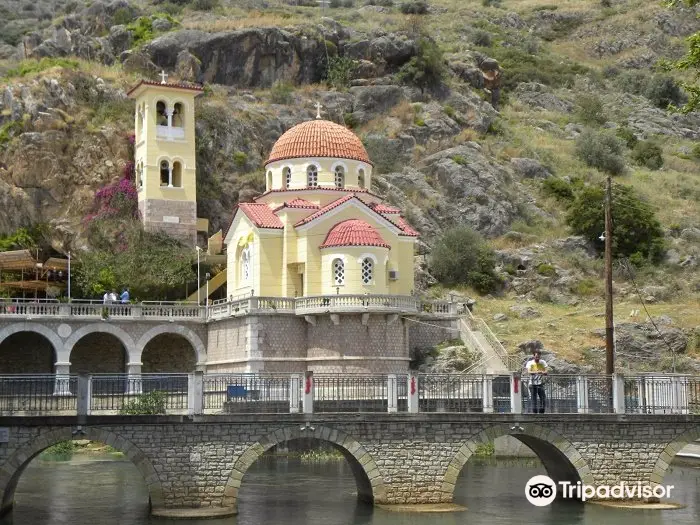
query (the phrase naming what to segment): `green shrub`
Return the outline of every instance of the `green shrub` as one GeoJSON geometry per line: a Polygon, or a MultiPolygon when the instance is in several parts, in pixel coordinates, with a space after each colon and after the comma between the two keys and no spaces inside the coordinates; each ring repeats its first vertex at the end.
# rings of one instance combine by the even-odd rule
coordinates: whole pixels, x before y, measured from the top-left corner
{"type": "Polygon", "coordinates": [[[65,441],[61,441],[46,449],[41,453],[42,457],[46,459],[58,458],[61,459],[69,459],[73,454],[75,450],[75,443],[71,440],[67,440],[65,441]]]}
{"type": "Polygon", "coordinates": [[[239,151],[235,151],[233,155],[233,159],[236,166],[240,168],[245,166],[248,159],[247,153],[239,151]]]}
{"type": "Polygon", "coordinates": [[[272,103],[277,104],[290,104],[294,101],[292,95],[294,91],[294,87],[289,83],[280,81],[276,81],[272,86],[270,90],[270,99],[272,103]]]}
{"type": "Polygon", "coordinates": [[[492,39],[490,33],[484,30],[478,29],[472,34],[471,39],[474,45],[482,47],[491,47],[492,43],[492,39]]]}
{"type": "Polygon", "coordinates": [[[479,233],[466,226],[457,226],[443,232],[436,242],[431,253],[429,263],[431,274],[442,283],[448,285],[455,285],[464,284],[472,286],[481,293],[488,293],[494,291],[500,287],[501,281],[495,273],[495,254],[479,233]]]}
{"type": "Polygon", "coordinates": [[[625,167],[624,159],[622,156],[622,144],[620,140],[610,134],[604,133],[598,133],[590,130],[586,130],[576,139],[576,153],[579,158],[585,162],[588,166],[617,175],[623,172],[625,167]]]}
{"type": "Polygon", "coordinates": [[[542,189],[545,194],[553,197],[559,201],[569,205],[575,199],[575,190],[581,187],[583,183],[580,179],[577,179],[572,183],[560,178],[551,177],[542,181],[542,189]]]}
{"type": "Polygon", "coordinates": [[[597,125],[601,125],[607,121],[602,102],[599,97],[592,95],[582,95],[579,99],[577,115],[582,122],[586,124],[597,125]]]}
{"type": "Polygon", "coordinates": [[[677,105],[684,103],[686,97],[681,89],[673,78],[661,75],[651,75],[645,71],[637,70],[634,70],[625,72],[620,75],[616,84],[620,86],[623,91],[642,96],[648,99],[656,106],[665,110],[670,104],[677,105]]]}
{"type": "Polygon", "coordinates": [[[356,117],[354,113],[344,113],[343,117],[345,125],[352,129],[353,129],[358,126],[359,122],[357,117],[356,117]]]}
{"type": "Polygon", "coordinates": [[[333,56],[329,60],[326,79],[329,85],[337,89],[346,89],[349,85],[355,65],[355,61],[347,57],[333,56]]]}
{"type": "Polygon", "coordinates": [[[598,282],[592,279],[585,278],[578,281],[570,286],[570,291],[575,294],[581,296],[591,296],[598,295],[599,286],[598,282]]]}
{"type": "Polygon", "coordinates": [[[127,26],[127,29],[132,32],[133,38],[133,44],[136,45],[148,42],[154,38],[154,31],[152,25],[152,18],[143,16],[138,18],[127,26]]]}
{"type": "Polygon", "coordinates": [[[443,108],[444,113],[449,117],[453,119],[455,119],[456,115],[456,111],[453,107],[449,105],[445,105],[443,108]]]}
{"type": "Polygon", "coordinates": [[[428,4],[421,0],[413,0],[413,1],[405,3],[401,5],[400,9],[403,14],[418,14],[420,15],[428,13],[428,4]]]}
{"type": "Polygon", "coordinates": [[[217,8],[220,4],[219,0],[193,0],[191,4],[190,4],[193,9],[201,11],[209,11],[217,8]]]}
{"type": "Polygon", "coordinates": [[[691,151],[692,155],[697,159],[700,159],[700,142],[694,145],[691,151]]]}
{"type": "MultiPolygon", "coordinates": [[[[636,253],[641,257],[653,261],[659,261],[664,252],[664,235],[663,230],[651,207],[639,198],[631,187],[614,184],[612,190],[613,228],[613,257],[629,257],[636,253]]],[[[604,242],[600,239],[601,233],[605,231],[604,216],[604,206],[605,192],[603,186],[588,186],[577,192],[576,198],[568,211],[567,222],[575,234],[582,235],[601,252],[604,250],[604,242]]]]}
{"type": "Polygon", "coordinates": [[[482,0],[482,5],[485,7],[501,7],[501,0],[482,0]]]}
{"type": "Polygon", "coordinates": [[[636,145],[638,141],[637,137],[631,129],[626,127],[619,127],[616,132],[617,137],[624,141],[628,149],[633,149],[636,145]]]}
{"type": "Polygon", "coordinates": [[[475,456],[480,457],[489,457],[494,455],[495,451],[495,446],[493,442],[490,442],[485,444],[481,443],[477,444],[476,448],[474,452],[475,456]]]}
{"type": "Polygon", "coordinates": [[[463,165],[467,165],[467,159],[464,157],[460,155],[455,155],[451,157],[452,160],[458,164],[463,165]]]}
{"type": "Polygon", "coordinates": [[[413,85],[420,88],[422,93],[425,89],[433,88],[440,85],[446,70],[442,51],[437,43],[428,37],[422,36],[418,40],[419,49],[418,54],[410,59],[407,63],[402,66],[398,74],[399,81],[413,85]]]}
{"type": "Polygon", "coordinates": [[[114,25],[125,25],[132,21],[132,15],[131,10],[125,7],[121,7],[114,12],[113,17],[112,16],[114,25]]]}
{"type": "Polygon", "coordinates": [[[29,74],[41,72],[56,67],[75,70],[79,68],[79,62],[75,60],[63,58],[50,58],[46,57],[39,60],[33,59],[28,59],[21,61],[17,67],[8,70],[4,73],[6,78],[15,77],[22,77],[29,74]]]}
{"type": "Polygon", "coordinates": [[[652,170],[660,169],[663,165],[663,150],[659,145],[651,141],[640,141],[635,147],[632,153],[632,158],[639,164],[647,167],[652,170]]]}
{"type": "Polygon", "coordinates": [[[161,415],[166,413],[166,392],[158,391],[151,392],[139,395],[138,398],[133,401],[125,403],[118,413],[121,415],[161,415]]]}
{"type": "Polygon", "coordinates": [[[542,263],[537,266],[536,270],[538,274],[543,276],[550,277],[555,276],[557,273],[555,268],[553,265],[546,263],[542,263]]]}

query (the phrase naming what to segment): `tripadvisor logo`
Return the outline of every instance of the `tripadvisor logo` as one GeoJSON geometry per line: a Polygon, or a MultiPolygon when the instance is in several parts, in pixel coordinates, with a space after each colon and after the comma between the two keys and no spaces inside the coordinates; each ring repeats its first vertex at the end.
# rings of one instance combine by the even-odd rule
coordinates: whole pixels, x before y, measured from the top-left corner
{"type": "Polygon", "coordinates": [[[539,475],[531,478],[526,484],[525,493],[527,500],[533,505],[543,507],[551,504],[559,493],[562,498],[584,501],[594,498],[603,499],[615,499],[668,498],[674,486],[670,485],[665,486],[659,485],[653,486],[639,482],[635,483],[622,482],[616,485],[603,485],[597,486],[587,485],[580,482],[574,483],[564,481],[557,483],[547,476],[539,475]]]}

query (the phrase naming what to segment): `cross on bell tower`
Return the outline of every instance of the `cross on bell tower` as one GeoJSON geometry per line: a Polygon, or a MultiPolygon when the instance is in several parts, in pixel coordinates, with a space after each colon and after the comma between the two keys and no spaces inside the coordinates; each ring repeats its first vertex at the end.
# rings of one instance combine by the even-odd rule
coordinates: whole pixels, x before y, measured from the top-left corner
{"type": "Polygon", "coordinates": [[[315,106],[317,110],[317,114],[316,119],[321,119],[321,109],[323,106],[317,101],[315,105],[315,106]]]}
{"type": "Polygon", "coordinates": [[[163,69],[160,74],[161,78],[161,84],[166,84],[168,76],[163,69]]]}

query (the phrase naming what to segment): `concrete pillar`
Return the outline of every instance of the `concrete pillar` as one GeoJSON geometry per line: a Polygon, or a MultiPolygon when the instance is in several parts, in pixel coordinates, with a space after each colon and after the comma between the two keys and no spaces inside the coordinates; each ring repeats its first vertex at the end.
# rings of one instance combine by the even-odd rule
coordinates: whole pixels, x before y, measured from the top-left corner
{"type": "Polygon", "coordinates": [[[290,407],[290,413],[299,413],[300,394],[301,386],[301,375],[292,375],[290,379],[289,393],[290,407]]]}
{"type": "Polygon", "coordinates": [[[511,413],[518,414],[522,414],[522,387],[520,374],[514,372],[510,374],[511,389],[510,387],[511,397],[511,413]]]}
{"type": "Polygon", "coordinates": [[[199,371],[195,371],[195,372],[188,374],[188,415],[199,415],[203,414],[204,402],[204,393],[203,372],[199,371]]]}
{"type": "Polygon", "coordinates": [[[672,413],[681,414],[689,414],[688,401],[685,388],[686,378],[681,376],[671,376],[670,380],[671,380],[672,413]]]}
{"type": "Polygon", "coordinates": [[[418,378],[416,374],[409,373],[407,380],[407,390],[408,412],[411,413],[415,413],[419,412],[419,399],[418,382],[418,378]]]}
{"type": "Polygon", "coordinates": [[[71,396],[72,394],[70,390],[70,362],[56,362],[54,366],[55,368],[54,393],[55,396],[71,396]]]}
{"type": "Polygon", "coordinates": [[[577,398],[577,413],[589,413],[588,392],[588,378],[585,376],[577,376],[576,380],[577,398]]]}
{"type": "Polygon", "coordinates": [[[492,376],[484,375],[482,380],[483,396],[482,394],[483,408],[483,413],[494,413],[493,392],[493,380],[492,376]]]}
{"type": "Polygon", "coordinates": [[[398,396],[398,391],[397,378],[395,374],[390,374],[387,378],[387,388],[388,412],[392,413],[397,412],[398,408],[398,404],[397,400],[398,396]]]}
{"type": "Polygon", "coordinates": [[[613,407],[614,413],[623,414],[625,413],[625,400],[624,381],[624,377],[620,374],[613,374],[612,380],[613,384],[613,407]]]}
{"type": "Polygon", "coordinates": [[[141,372],[142,362],[128,362],[127,365],[127,394],[132,395],[137,395],[143,393],[141,372]]]}
{"type": "Polygon", "coordinates": [[[309,414],[313,413],[313,395],[314,391],[313,376],[313,372],[308,370],[305,374],[304,392],[302,400],[303,410],[304,413],[309,414]]]}
{"type": "Polygon", "coordinates": [[[90,415],[91,395],[91,376],[82,374],[78,376],[77,383],[77,413],[78,417],[90,415]]]}

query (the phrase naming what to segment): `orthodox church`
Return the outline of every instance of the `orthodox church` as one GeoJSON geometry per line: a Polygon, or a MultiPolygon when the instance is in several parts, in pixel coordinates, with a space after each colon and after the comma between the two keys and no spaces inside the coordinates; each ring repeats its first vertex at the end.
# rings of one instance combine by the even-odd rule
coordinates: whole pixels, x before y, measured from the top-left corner
{"type": "Polygon", "coordinates": [[[371,192],[372,163],[360,139],[344,126],[320,118],[320,109],[317,118],[294,126],[281,136],[273,147],[265,166],[267,191],[252,202],[238,204],[224,239],[227,249],[227,294],[229,298],[244,295],[291,297],[351,294],[412,295],[414,286],[413,267],[414,246],[418,234],[401,215],[399,209],[387,205],[371,192]]]}
{"type": "MultiPolygon", "coordinates": [[[[197,240],[207,233],[207,221],[196,216],[195,119],[194,100],[202,91],[201,87],[167,81],[163,73],[161,81],[142,81],[127,93],[135,100],[135,160],[139,207],[145,229],[166,231],[209,257],[225,250],[225,270],[207,282],[205,298],[225,285],[225,300],[214,305],[208,318],[207,371],[214,372],[340,372],[401,373],[409,369],[411,340],[423,337],[420,324],[409,325],[409,315],[418,314],[414,293],[414,250],[419,234],[409,225],[399,209],[385,204],[372,190],[373,163],[359,138],[344,126],[321,118],[321,106],[317,103],[317,116],[290,128],[275,143],[265,164],[265,192],[250,202],[238,203],[226,230],[207,239],[209,249],[201,249],[197,240]]],[[[193,298],[200,299],[202,288],[193,298]]]]}

